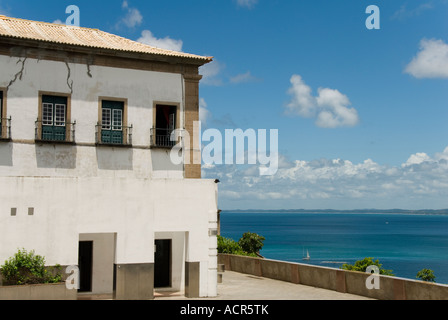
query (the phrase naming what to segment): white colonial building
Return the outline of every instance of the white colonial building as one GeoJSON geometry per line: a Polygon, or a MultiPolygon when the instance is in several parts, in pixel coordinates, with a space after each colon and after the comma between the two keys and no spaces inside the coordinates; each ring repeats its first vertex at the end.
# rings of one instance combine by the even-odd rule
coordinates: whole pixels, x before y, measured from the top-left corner
{"type": "MultiPolygon", "coordinates": [[[[25,20],[0,16],[0,259],[1,263],[23,248],[45,257],[47,265],[80,266],[80,291],[101,294],[113,293],[116,299],[153,299],[155,290],[181,291],[188,297],[204,297],[217,295],[217,184],[212,180],[201,179],[201,164],[174,165],[170,158],[170,151],[175,143],[169,139],[173,129],[184,129],[193,137],[193,123],[199,119],[199,67],[210,62],[212,58],[154,48],[98,30],[25,20]]],[[[201,150],[183,150],[183,154],[197,157],[201,150]]]]}

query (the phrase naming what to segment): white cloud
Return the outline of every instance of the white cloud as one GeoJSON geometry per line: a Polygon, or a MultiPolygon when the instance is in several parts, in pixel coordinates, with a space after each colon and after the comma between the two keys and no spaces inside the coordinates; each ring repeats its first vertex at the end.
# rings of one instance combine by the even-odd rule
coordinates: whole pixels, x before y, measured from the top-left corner
{"type": "Polygon", "coordinates": [[[137,41],[151,46],[169,50],[176,51],[182,51],[183,44],[183,40],[178,40],[172,39],[168,36],[164,38],[156,38],[150,30],[143,30],[141,36],[137,41]]]}
{"type": "Polygon", "coordinates": [[[239,74],[235,76],[230,78],[230,83],[237,84],[241,83],[245,83],[255,81],[259,80],[258,79],[252,75],[250,71],[247,72],[242,74],[239,74]]]}
{"type": "Polygon", "coordinates": [[[337,90],[326,88],[318,88],[318,94],[315,98],[312,94],[312,89],[305,83],[300,75],[293,75],[290,80],[291,86],[288,92],[292,97],[290,103],[286,105],[287,113],[290,114],[308,118],[316,118],[316,125],[325,128],[348,127],[353,127],[359,123],[359,119],[357,110],[349,107],[351,103],[348,97],[337,90]]]}
{"type": "Polygon", "coordinates": [[[202,84],[217,86],[223,85],[223,81],[221,78],[221,74],[222,70],[226,67],[222,63],[215,59],[213,61],[205,65],[200,67],[200,73],[203,77],[201,81],[201,85],[202,84]]]}
{"type": "Polygon", "coordinates": [[[238,6],[243,7],[250,9],[252,9],[258,2],[258,0],[237,0],[237,2],[238,6]]]}
{"type": "Polygon", "coordinates": [[[418,16],[423,13],[423,12],[434,8],[434,5],[431,3],[422,3],[424,4],[420,4],[417,8],[409,9],[406,4],[402,5],[399,10],[396,11],[392,17],[393,20],[403,20],[417,16],[418,16]]]}
{"type": "Polygon", "coordinates": [[[422,163],[426,161],[430,161],[432,159],[425,153],[417,153],[412,155],[411,155],[407,161],[403,164],[402,163],[402,167],[404,167],[421,164],[422,163]]]}
{"type": "Polygon", "coordinates": [[[387,209],[398,207],[408,208],[413,206],[446,208],[448,195],[448,147],[441,153],[437,153],[433,156],[423,153],[417,153],[409,157],[403,164],[395,166],[382,165],[370,159],[357,163],[341,159],[322,159],[310,161],[297,160],[293,161],[283,160],[284,165],[279,166],[278,172],[273,176],[261,177],[256,174],[251,174],[248,166],[226,165],[214,166],[203,169],[205,178],[220,178],[220,200],[222,205],[238,207],[244,203],[253,209],[266,208],[280,204],[280,208],[303,208],[306,204],[315,208],[321,208],[327,204],[344,207],[351,206],[359,206],[365,208],[379,207],[382,203],[387,209]]]}
{"type": "Polygon", "coordinates": [[[61,25],[66,24],[59,19],[56,20],[51,23],[56,24],[61,24],[61,25]]]}
{"type": "Polygon", "coordinates": [[[118,27],[122,24],[124,24],[129,28],[134,28],[139,25],[143,22],[143,17],[138,9],[130,7],[128,1],[124,0],[122,4],[122,9],[126,11],[126,13],[125,17],[120,20],[116,27],[118,27]]]}
{"type": "Polygon", "coordinates": [[[199,105],[199,119],[202,124],[207,125],[207,121],[211,116],[210,110],[209,112],[208,107],[206,101],[202,98],[200,98],[199,105]]]}
{"type": "Polygon", "coordinates": [[[420,43],[420,51],[406,67],[405,72],[417,78],[448,78],[448,44],[441,40],[431,39],[423,39],[420,43]]]}

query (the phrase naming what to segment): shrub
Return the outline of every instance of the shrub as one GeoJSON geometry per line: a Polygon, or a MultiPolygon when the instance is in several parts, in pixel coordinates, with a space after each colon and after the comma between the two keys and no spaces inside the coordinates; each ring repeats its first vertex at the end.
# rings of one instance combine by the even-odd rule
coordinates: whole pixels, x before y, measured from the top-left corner
{"type": "Polygon", "coordinates": [[[243,254],[243,250],[242,249],[237,242],[232,239],[223,237],[222,236],[218,236],[218,251],[219,253],[232,254],[243,254]]]}
{"type": "Polygon", "coordinates": [[[433,270],[427,269],[426,269],[427,268],[420,270],[417,274],[416,278],[419,279],[423,281],[430,282],[435,282],[435,276],[433,270]]]}
{"type": "Polygon", "coordinates": [[[241,238],[238,243],[243,250],[248,253],[256,254],[258,255],[264,244],[262,243],[265,239],[264,237],[257,234],[255,233],[247,232],[246,231],[241,238]]]}
{"type": "Polygon", "coordinates": [[[257,255],[253,253],[249,253],[244,251],[238,243],[232,239],[223,237],[222,236],[218,236],[218,253],[230,254],[247,256],[251,256],[256,257],[257,255]]]}
{"type": "MultiPolygon", "coordinates": [[[[49,283],[56,283],[61,281],[62,277],[59,273],[50,272],[45,266],[45,258],[39,255],[36,255],[34,251],[27,252],[25,249],[20,250],[16,253],[0,267],[0,272],[3,276],[7,284],[12,285],[38,284],[49,283]]],[[[60,267],[56,266],[56,271],[60,267]]]]}
{"type": "Polygon", "coordinates": [[[367,267],[374,265],[378,267],[380,271],[380,274],[385,275],[393,276],[392,270],[387,270],[382,268],[382,264],[380,264],[378,260],[374,261],[372,257],[368,257],[361,260],[356,261],[354,265],[347,264],[343,264],[341,268],[345,270],[357,271],[366,272],[367,267]]]}

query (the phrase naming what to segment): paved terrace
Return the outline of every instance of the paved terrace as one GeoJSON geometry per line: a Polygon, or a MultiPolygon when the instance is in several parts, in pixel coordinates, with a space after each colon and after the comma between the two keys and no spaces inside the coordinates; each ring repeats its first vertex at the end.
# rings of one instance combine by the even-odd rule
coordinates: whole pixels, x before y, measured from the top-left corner
{"type": "MultiPolygon", "coordinates": [[[[370,298],[323,289],[266,278],[229,271],[223,272],[223,279],[222,283],[218,284],[218,297],[212,298],[206,298],[201,300],[375,300],[370,298]]],[[[157,292],[155,295],[155,300],[190,300],[179,293],[169,293],[157,292]]],[[[190,299],[193,300],[200,300],[198,299],[190,299]]]]}
{"type": "MultiPolygon", "coordinates": [[[[224,271],[222,283],[218,283],[218,296],[211,298],[190,299],[185,297],[182,292],[155,292],[155,300],[250,300],[254,301],[259,300],[375,300],[366,297],[313,287],[260,277],[229,271],[224,271]]],[[[98,295],[80,294],[78,300],[112,300],[112,295],[98,295]]]]}

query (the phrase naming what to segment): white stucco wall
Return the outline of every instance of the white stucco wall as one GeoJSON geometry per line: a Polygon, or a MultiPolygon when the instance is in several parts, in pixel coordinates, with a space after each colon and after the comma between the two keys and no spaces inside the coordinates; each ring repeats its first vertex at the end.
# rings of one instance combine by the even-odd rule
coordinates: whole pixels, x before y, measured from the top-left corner
{"type": "MultiPolygon", "coordinates": [[[[188,234],[186,252],[182,254],[188,262],[201,262],[201,293],[206,296],[210,294],[210,285],[214,287],[213,279],[216,257],[216,236],[210,236],[209,229],[217,229],[216,200],[216,184],[210,180],[199,180],[107,178],[69,178],[4,177],[0,179],[1,200],[0,205],[0,261],[4,261],[15,253],[18,248],[26,248],[44,256],[48,265],[77,265],[79,235],[95,234],[116,234],[115,263],[120,264],[154,263],[154,240],[164,234],[188,234]],[[17,208],[17,216],[11,216],[11,208],[17,208]],[[28,208],[34,208],[34,215],[28,216],[28,208]]],[[[177,259],[176,269],[182,266],[177,259]]]]}
{"type": "MultiPolygon", "coordinates": [[[[9,88],[7,94],[7,117],[12,117],[11,130],[12,138],[18,142],[14,146],[0,145],[0,176],[127,176],[171,178],[182,178],[182,167],[173,165],[167,157],[165,150],[148,150],[150,143],[150,131],[153,126],[153,102],[180,105],[181,116],[184,109],[183,77],[179,74],[165,73],[96,66],[89,67],[92,78],[87,75],[87,65],[69,63],[70,77],[65,62],[43,61],[27,59],[24,65],[23,72],[9,88]],[[38,117],[39,91],[66,94],[71,94],[71,122],[76,121],[76,147],[50,146],[39,146],[27,144],[35,140],[35,122],[38,117]],[[95,127],[98,121],[99,103],[100,97],[127,99],[127,126],[133,125],[132,136],[134,149],[129,150],[85,147],[95,143],[95,127]],[[67,83],[73,84],[71,89],[67,83]]],[[[0,88],[6,88],[22,68],[19,58],[0,56],[0,65],[2,69],[0,76],[0,88]]],[[[179,127],[183,127],[183,115],[179,120],[179,127]]]]}
{"type": "MultiPolygon", "coordinates": [[[[47,264],[76,265],[78,261],[78,243],[80,239],[92,239],[100,245],[106,241],[102,235],[115,235],[114,264],[154,263],[154,241],[157,237],[170,235],[176,242],[173,284],[182,290],[184,278],[183,268],[185,261],[201,262],[200,296],[216,296],[216,236],[209,236],[209,229],[217,229],[217,185],[211,180],[183,180],[183,167],[170,164],[168,150],[150,149],[150,130],[153,126],[153,105],[155,101],[180,105],[181,114],[179,127],[183,127],[184,94],[182,75],[176,74],[94,66],[90,66],[91,78],[87,73],[87,66],[83,64],[66,63],[32,59],[26,59],[22,73],[9,87],[7,94],[7,117],[11,117],[12,142],[0,142],[0,261],[7,259],[22,247],[45,256],[47,264]],[[35,122],[38,117],[39,91],[71,94],[71,121],[76,121],[76,145],[35,144],[35,122]],[[133,148],[95,146],[95,126],[98,121],[99,97],[127,99],[127,125],[133,125],[133,148]],[[11,208],[17,208],[17,214],[11,217],[11,208]],[[28,215],[28,208],[34,208],[34,215],[28,215]],[[184,235],[184,244],[179,238],[184,235]]],[[[0,56],[0,88],[6,88],[23,67],[20,58],[0,56]]],[[[107,287],[110,283],[96,283],[97,288],[107,287]]],[[[105,261],[110,260],[110,256],[101,258],[105,261]]],[[[94,268],[94,275],[100,271],[94,268]]]]}

